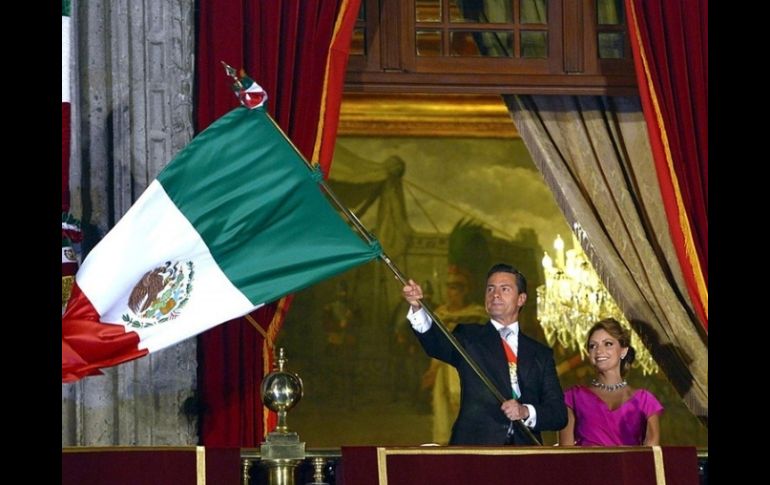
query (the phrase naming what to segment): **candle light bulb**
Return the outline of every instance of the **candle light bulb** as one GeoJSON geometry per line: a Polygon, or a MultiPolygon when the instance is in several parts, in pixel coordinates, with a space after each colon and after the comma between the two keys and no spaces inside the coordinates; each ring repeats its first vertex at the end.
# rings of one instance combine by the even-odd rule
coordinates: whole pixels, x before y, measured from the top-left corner
{"type": "Polygon", "coordinates": [[[542,264],[543,268],[548,269],[552,269],[554,263],[546,251],[543,258],[542,259],[542,264]]]}
{"type": "Polygon", "coordinates": [[[554,247],[556,250],[556,264],[558,268],[563,269],[565,265],[564,254],[564,242],[560,236],[561,235],[557,235],[557,237],[554,243],[554,247]]]}
{"type": "Polygon", "coordinates": [[[557,235],[557,237],[554,243],[554,248],[558,251],[562,251],[564,248],[564,243],[560,235],[557,235]]]}

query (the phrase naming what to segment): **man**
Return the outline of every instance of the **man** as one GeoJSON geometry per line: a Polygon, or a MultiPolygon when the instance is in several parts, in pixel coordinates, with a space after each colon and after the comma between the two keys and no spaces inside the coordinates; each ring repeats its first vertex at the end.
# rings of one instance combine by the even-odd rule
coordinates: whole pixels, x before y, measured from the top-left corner
{"type": "Polygon", "coordinates": [[[519,332],[518,316],[527,299],[525,277],[517,270],[508,264],[496,264],[488,271],[485,301],[485,308],[491,319],[484,325],[458,324],[452,333],[467,352],[505,397],[513,397],[501,404],[436,326],[421,306],[422,288],[412,280],[403,288],[403,296],[411,306],[407,316],[421,344],[428,355],[446,362],[457,368],[462,388],[460,410],[452,430],[450,445],[503,445],[507,444],[526,445],[533,444],[521,431],[512,426],[511,421],[522,420],[539,440],[542,430],[559,430],[567,424],[567,413],[562,390],[556,372],[551,349],[519,332]]]}

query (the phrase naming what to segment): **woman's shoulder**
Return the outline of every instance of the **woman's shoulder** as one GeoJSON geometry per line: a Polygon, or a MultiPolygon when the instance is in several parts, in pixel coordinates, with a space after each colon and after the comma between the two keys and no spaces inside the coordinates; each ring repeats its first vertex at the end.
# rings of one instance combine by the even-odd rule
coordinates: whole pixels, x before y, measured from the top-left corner
{"type": "Polygon", "coordinates": [[[583,384],[576,384],[571,386],[564,391],[565,396],[568,395],[572,396],[585,394],[591,392],[587,386],[583,384]]]}
{"type": "Polygon", "coordinates": [[[647,389],[643,388],[638,388],[633,391],[633,397],[640,401],[642,407],[652,414],[655,414],[663,411],[663,406],[657,398],[652,392],[647,389]]]}
{"type": "Polygon", "coordinates": [[[649,398],[657,400],[657,399],[654,394],[649,390],[645,388],[640,387],[638,388],[631,388],[633,395],[649,399],[649,398]]]}
{"type": "Polygon", "coordinates": [[[586,412],[591,413],[596,409],[601,407],[601,399],[593,393],[588,386],[581,384],[577,384],[567,388],[564,392],[565,403],[568,407],[572,408],[575,413],[585,414],[586,412]]]}
{"type": "Polygon", "coordinates": [[[634,393],[639,395],[639,396],[643,397],[652,401],[659,402],[657,397],[648,389],[643,388],[645,387],[640,387],[634,391],[634,393]]]}

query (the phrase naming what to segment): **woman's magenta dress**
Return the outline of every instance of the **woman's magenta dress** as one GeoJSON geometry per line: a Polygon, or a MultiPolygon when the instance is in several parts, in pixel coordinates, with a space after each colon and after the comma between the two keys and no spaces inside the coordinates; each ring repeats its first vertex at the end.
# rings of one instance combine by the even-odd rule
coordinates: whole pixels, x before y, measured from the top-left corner
{"type": "Polygon", "coordinates": [[[565,393],[565,401],[567,406],[572,409],[575,416],[575,425],[574,429],[575,445],[580,446],[620,446],[624,445],[637,446],[644,444],[646,431],[647,417],[663,413],[663,407],[653,394],[645,389],[637,389],[630,398],[615,410],[610,410],[606,404],[586,386],[579,385],[569,388],[565,393]]]}

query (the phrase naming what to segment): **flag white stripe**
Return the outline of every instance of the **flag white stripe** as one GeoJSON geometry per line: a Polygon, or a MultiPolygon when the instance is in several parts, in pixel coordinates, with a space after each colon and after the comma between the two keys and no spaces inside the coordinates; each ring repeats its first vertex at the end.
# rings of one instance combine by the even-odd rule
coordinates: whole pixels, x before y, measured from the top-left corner
{"type": "Polygon", "coordinates": [[[208,248],[195,229],[172,202],[159,182],[155,180],[116,225],[90,253],[77,274],[77,282],[105,323],[124,324],[123,316],[135,317],[128,307],[128,299],[134,287],[148,270],[162,265],[166,262],[193,261],[192,291],[186,305],[180,309],[176,318],[154,326],[138,329],[128,326],[126,331],[136,331],[140,337],[139,347],[154,352],[206,330],[223,322],[243,315],[256,308],[228,279],[214,260],[208,248]]]}

